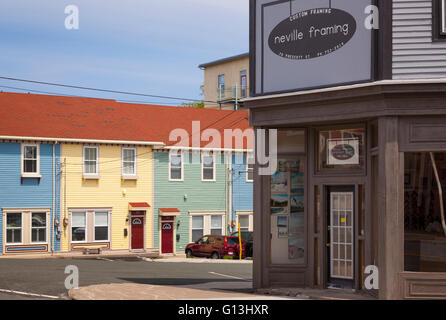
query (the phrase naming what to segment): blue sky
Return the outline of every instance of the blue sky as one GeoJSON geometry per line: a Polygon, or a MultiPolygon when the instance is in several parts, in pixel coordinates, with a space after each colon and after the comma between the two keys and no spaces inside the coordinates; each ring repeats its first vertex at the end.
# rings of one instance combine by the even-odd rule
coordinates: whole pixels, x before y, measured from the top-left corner
{"type": "MultiPolygon", "coordinates": [[[[138,92],[150,94],[200,99],[200,86],[203,82],[203,71],[198,68],[199,64],[249,51],[249,0],[35,0],[0,0],[0,76],[26,79],[124,91],[138,92]],[[76,5],[79,9],[79,30],[66,30],[65,25],[65,8],[69,5],[76,5]]],[[[181,102],[144,97],[137,97],[62,88],[4,80],[0,80],[0,90],[24,92],[1,87],[5,86],[66,94],[157,103],[181,104],[181,102]]]]}

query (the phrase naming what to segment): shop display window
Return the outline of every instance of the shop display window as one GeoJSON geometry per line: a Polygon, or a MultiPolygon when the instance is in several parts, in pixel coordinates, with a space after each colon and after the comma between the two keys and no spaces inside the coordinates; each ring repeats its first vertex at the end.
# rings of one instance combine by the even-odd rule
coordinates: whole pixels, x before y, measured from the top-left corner
{"type": "Polygon", "coordinates": [[[317,167],[319,172],[330,171],[354,171],[363,170],[365,167],[365,128],[354,128],[352,129],[320,130],[318,133],[318,163],[317,167]]]}
{"type": "Polygon", "coordinates": [[[446,169],[446,152],[425,152],[423,153],[405,153],[405,160],[404,187],[404,225],[405,229],[404,240],[404,258],[405,271],[418,272],[446,272],[446,218],[445,213],[446,169]]]}
{"type": "Polygon", "coordinates": [[[271,176],[271,200],[270,198],[271,228],[272,235],[271,242],[271,263],[276,264],[300,264],[304,263],[305,253],[305,177],[304,171],[305,157],[301,156],[292,161],[286,160],[279,160],[277,172],[271,176]]]}

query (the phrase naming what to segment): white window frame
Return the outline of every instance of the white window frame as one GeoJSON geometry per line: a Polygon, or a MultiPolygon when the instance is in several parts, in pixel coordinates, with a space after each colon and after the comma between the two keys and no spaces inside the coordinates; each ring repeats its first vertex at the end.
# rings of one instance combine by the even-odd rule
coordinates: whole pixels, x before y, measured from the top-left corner
{"type": "Polygon", "coordinates": [[[76,244],[88,243],[88,226],[89,228],[88,221],[88,211],[86,210],[81,210],[77,211],[70,211],[70,242],[76,244]],[[73,218],[73,214],[80,214],[78,213],[83,213],[85,217],[85,240],[83,241],[73,241],[73,218]]]}
{"type": "Polygon", "coordinates": [[[5,216],[5,220],[4,222],[5,228],[4,227],[5,234],[5,245],[13,246],[16,245],[23,245],[24,243],[23,238],[24,240],[24,225],[23,212],[11,211],[10,212],[6,211],[5,213],[4,211],[5,216]],[[10,214],[20,214],[21,216],[21,228],[8,228],[7,225],[7,215],[10,214]],[[7,233],[8,229],[12,229],[16,230],[17,229],[21,229],[21,241],[19,242],[12,242],[12,243],[7,241],[7,233]]]}
{"type": "Polygon", "coordinates": [[[446,0],[441,0],[440,3],[440,9],[441,27],[440,34],[442,35],[446,35],[446,0]]]}
{"type": "Polygon", "coordinates": [[[169,181],[178,182],[183,182],[184,180],[184,156],[183,152],[176,153],[178,154],[168,152],[168,160],[169,164],[168,165],[168,169],[169,181]],[[171,167],[172,169],[171,163],[172,165],[171,156],[180,156],[181,158],[181,179],[172,179],[171,174],[171,167]]]}
{"type": "Polygon", "coordinates": [[[131,147],[123,147],[122,150],[121,154],[122,162],[122,177],[125,179],[131,180],[132,179],[137,179],[137,148],[131,147]],[[124,151],[127,150],[133,150],[134,152],[134,172],[130,174],[124,172],[124,162],[130,162],[128,161],[124,161],[124,151]]]}
{"type": "Polygon", "coordinates": [[[29,228],[30,244],[34,245],[35,244],[48,244],[49,228],[48,229],[49,223],[49,213],[44,211],[31,211],[30,213],[29,211],[30,217],[30,224],[29,228]],[[46,215],[46,219],[45,232],[46,238],[44,242],[33,242],[32,237],[32,233],[33,229],[43,229],[43,227],[33,227],[32,224],[32,214],[43,213],[46,215]]]}
{"type": "Polygon", "coordinates": [[[189,211],[189,242],[192,242],[192,217],[195,216],[204,216],[203,221],[204,225],[203,226],[204,230],[203,236],[205,236],[210,235],[211,225],[211,216],[221,216],[222,222],[222,235],[227,235],[227,228],[225,218],[226,220],[226,213],[225,211],[215,210],[211,211],[207,210],[208,211],[189,211]]]}
{"type": "Polygon", "coordinates": [[[253,232],[253,212],[251,211],[236,211],[236,230],[233,232],[237,231],[238,233],[239,216],[248,216],[249,226],[248,225],[248,230],[249,232],[253,232]]]}
{"type": "MultiPolygon", "coordinates": [[[[92,231],[93,237],[94,238],[92,242],[101,243],[106,242],[110,242],[110,231],[111,227],[110,218],[111,218],[110,211],[106,210],[96,210],[91,212],[93,215],[93,227],[92,231]],[[96,240],[96,234],[95,230],[96,226],[96,213],[106,213],[107,215],[107,239],[105,240],[96,240]]],[[[88,241],[87,237],[88,231],[88,229],[86,229],[87,234],[86,235],[86,240],[88,241]]],[[[102,226],[97,226],[100,227],[104,227],[102,226]]],[[[87,218],[88,220],[88,215],[87,218]]]]}
{"type": "MultiPolygon", "coordinates": [[[[99,146],[90,146],[86,145],[88,146],[83,146],[83,154],[82,161],[83,173],[83,177],[86,179],[99,179],[99,146]],[[86,154],[85,150],[88,148],[89,149],[96,149],[96,172],[94,173],[86,173],[85,170],[86,168],[85,163],[86,159],[85,158],[86,154]]],[[[92,160],[87,160],[90,161],[92,160]]]]}
{"type": "Polygon", "coordinates": [[[247,154],[246,159],[246,182],[250,182],[250,183],[254,182],[254,168],[253,166],[252,171],[253,178],[251,181],[249,178],[249,174],[250,170],[249,167],[250,165],[254,166],[256,164],[254,163],[249,163],[249,159],[254,157],[254,155],[247,154]]]}
{"type": "Polygon", "coordinates": [[[190,231],[190,241],[188,242],[192,242],[193,241],[192,236],[192,232],[195,230],[203,230],[203,235],[201,236],[205,236],[206,235],[205,230],[205,216],[203,215],[193,215],[195,216],[191,216],[190,231]],[[193,222],[193,217],[202,217],[203,221],[203,228],[201,229],[194,229],[193,227],[192,220],[193,222]]]}
{"type": "MultiPolygon", "coordinates": [[[[216,155],[214,154],[210,154],[202,153],[201,158],[201,181],[204,182],[216,182],[216,155]],[[213,159],[213,179],[204,179],[204,157],[212,157],[213,159]]],[[[208,169],[209,169],[209,167],[205,168],[208,169]]]]}
{"type": "Polygon", "coordinates": [[[40,172],[40,144],[33,144],[25,143],[21,145],[21,176],[27,178],[39,178],[41,177],[40,172]],[[33,173],[25,172],[24,171],[25,151],[24,153],[25,147],[36,147],[36,172],[33,173]]]}

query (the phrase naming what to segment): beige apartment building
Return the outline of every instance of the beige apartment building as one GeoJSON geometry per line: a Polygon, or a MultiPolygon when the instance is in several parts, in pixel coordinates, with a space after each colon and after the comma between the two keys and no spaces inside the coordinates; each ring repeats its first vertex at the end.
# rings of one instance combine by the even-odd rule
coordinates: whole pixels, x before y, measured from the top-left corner
{"type": "Polygon", "coordinates": [[[204,93],[205,107],[208,108],[232,110],[236,110],[240,108],[239,100],[249,96],[249,89],[248,85],[249,81],[249,53],[242,54],[222,59],[200,65],[199,68],[204,70],[204,93]]]}

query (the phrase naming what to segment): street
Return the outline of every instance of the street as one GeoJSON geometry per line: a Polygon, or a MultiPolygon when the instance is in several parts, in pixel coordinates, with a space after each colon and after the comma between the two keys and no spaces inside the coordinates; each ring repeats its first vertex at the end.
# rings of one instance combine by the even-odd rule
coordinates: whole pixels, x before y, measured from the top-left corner
{"type": "MultiPolygon", "coordinates": [[[[66,266],[73,265],[79,268],[79,287],[98,284],[121,283],[128,283],[175,286],[196,285],[203,285],[207,283],[221,283],[222,287],[227,284],[236,282],[240,285],[234,286],[234,293],[251,293],[250,284],[252,276],[252,264],[245,264],[233,263],[229,264],[217,263],[197,263],[179,262],[173,263],[146,261],[136,259],[132,260],[67,259],[38,259],[28,260],[2,259],[0,263],[0,300],[19,299],[60,299],[67,298],[67,291],[64,284],[66,277],[65,270],[66,266]],[[12,290],[13,293],[6,292],[12,290]],[[39,297],[35,295],[45,295],[39,297]]],[[[232,285],[227,285],[225,290],[231,290],[232,285]]]]}

